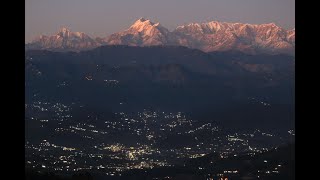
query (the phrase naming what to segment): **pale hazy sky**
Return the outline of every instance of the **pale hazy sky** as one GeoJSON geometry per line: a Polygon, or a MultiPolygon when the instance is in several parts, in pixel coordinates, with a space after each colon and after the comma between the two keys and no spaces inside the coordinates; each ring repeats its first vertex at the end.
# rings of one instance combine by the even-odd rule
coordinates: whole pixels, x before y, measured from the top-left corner
{"type": "Polygon", "coordinates": [[[28,42],[36,36],[43,34],[47,35],[54,34],[62,27],[68,27],[70,30],[84,32],[94,37],[104,37],[112,33],[127,29],[136,20],[141,17],[147,18],[154,22],[159,22],[170,30],[173,30],[176,26],[194,22],[222,21],[229,22],[237,22],[259,24],[272,22],[286,29],[290,29],[295,27],[295,0],[25,0],[25,40],[28,42]]]}

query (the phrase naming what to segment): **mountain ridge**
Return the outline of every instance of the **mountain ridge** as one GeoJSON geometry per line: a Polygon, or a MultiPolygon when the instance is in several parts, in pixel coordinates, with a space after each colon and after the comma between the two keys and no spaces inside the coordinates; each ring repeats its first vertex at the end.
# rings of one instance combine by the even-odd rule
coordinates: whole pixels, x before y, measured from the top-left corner
{"type": "Polygon", "coordinates": [[[26,51],[25,57],[26,97],[27,102],[42,99],[55,101],[72,102],[77,101],[94,106],[118,108],[126,108],[130,111],[147,107],[175,111],[189,111],[203,119],[207,118],[219,120],[223,118],[235,127],[243,124],[255,127],[259,126],[276,125],[268,122],[277,122],[277,126],[285,127],[293,118],[295,65],[293,56],[283,55],[252,55],[222,52],[206,53],[199,50],[184,47],[154,46],[147,47],[119,46],[102,46],[89,51],[75,52],[56,52],[45,50],[36,50],[26,51]],[[239,117],[249,123],[238,121],[239,117]],[[126,106],[119,105],[120,102],[125,102],[126,106]],[[261,103],[266,101],[270,106],[261,103]],[[216,113],[223,113],[217,117],[216,113]]]}
{"type": "Polygon", "coordinates": [[[232,23],[224,22],[212,21],[205,23],[191,23],[179,26],[172,31],[170,31],[159,23],[155,23],[146,18],[141,18],[136,21],[127,29],[110,35],[106,37],[98,37],[94,39],[82,32],[72,32],[66,28],[62,28],[56,35],[50,36],[41,35],[30,43],[26,44],[26,49],[45,49],[57,51],[79,51],[91,49],[104,45],[118,45],[141,46],[150,46],[165,45],[184,46],[189,48],[198,49],[205,52],[218,51],[229,51],[233,50],[251,54],[257,54],[261,53],[272,54],[285,54],[294,55],[295,43],[295,28],[288,30],[282,28],[273,23],[263,24],[232,23]]]}

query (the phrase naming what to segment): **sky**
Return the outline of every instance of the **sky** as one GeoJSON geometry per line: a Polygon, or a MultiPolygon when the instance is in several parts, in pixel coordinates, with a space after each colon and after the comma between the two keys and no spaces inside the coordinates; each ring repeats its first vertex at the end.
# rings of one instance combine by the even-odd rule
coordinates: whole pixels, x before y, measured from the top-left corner
{"type": "Polygon", "coordinates": [[[29,42],[37,36],[42,35],[49,35],[56,34],[61,27],[66,27],[73,31],[84,32],[93,37],[105,37],[113,33],[127,29],[138,19],[142,17],[149,19],[153,22],[159,22],[171,31],[177,26],[189,23],[214,21],[231,22],[251,23],[252,24],[273,23],[286,29],[291,29],[295,27],[295,0],[25,0],[25,41],[29,42]]]}

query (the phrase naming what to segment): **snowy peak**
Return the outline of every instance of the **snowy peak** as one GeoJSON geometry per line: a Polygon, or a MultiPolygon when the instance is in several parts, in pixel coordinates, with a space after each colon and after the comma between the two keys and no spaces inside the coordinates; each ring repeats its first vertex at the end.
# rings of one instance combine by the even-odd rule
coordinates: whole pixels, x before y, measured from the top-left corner
{"type": "Polygon", "coordinates": [[[295,40],[295,35],[294,31],[288,31],[278,26],[274,23],[262,24],[255,24],[233,23],[212,21],[207,23],[192,23],[177,27],[173,32],[177,37],[179,45],[203,50],[204,51],[222,51],[235,50],[250,53],[269,53],[273,54],[282,53],[294,54],[295,40]]]}
{"type": "Polygon", "coordinates": [[[64,26],[54,36],[47,36],[43,35],[37,38],[31,43],[26,46],[35,49],[52,49],[73,50],[77,51],[89,49],[104,45],[119,45],[142,46],[166,45],[183,46],[201,50],[206,52],[215,51],[240,51],[252,54],[262,53],[275,54],[282,53],[294,55],[295,47],[295,29],[287,30],[284,29],[274,23],[258,24],[234,23],[214,21],[198,23],[191,23],[179,26],[171,32],[160,24],[159,22],[155,23],[148,19],[144,18],[139,18],[126,30],[112,34],[105,38],[99,38],[93,39],[84,33],[80,32],[73,32],[64,26]]]}
{"type": "Polygon", "coordinates": [[[135,22],[141,21],[139,22],[149,21],[149,19],[146,19],[142,17],[140,18],[135,22]]]}
{"type": "Polygon", "coordinates": [[[150,19],[141,18],[137,20],[129,29],[130,30],[134,30],[138,32],[141,32],[152,29],[153,28],[158,28],[163,29],[163,28],[158,21],[158,23],[155,23],[149,20],[150,19]]]}
{"type": "Polygon", "coordinates": [[[58,31],[57,36],[60,36],[64,38],[80,38],[80,39],[84,38],[88,38],[89,36],[82,32],[75,32],[69,31],[71,30],[65,27],[63,27],[58,31]]]}
{"type": "Polygon", "coordinates": [[[68,29],[69,28],[63,27],[54,35],[50,36],[48,36],[42,35],[37,38],[26,46],[28,50],[29,49],[45,49],[61,51],[71,50],[72,51],[78,51],[90,49],[97,47],[101,44],[99,43],[84,33],[82,32],[73,32],[68,29]]]}
{"type": "Polygon", "coordinates": [[[58,32],[70,32],[70,31],[67,27],[63,27],[59,29],[61,30],[58,32]]]}
{"type": "Polygon", "coordinates": [[[63,27],[59,30],[59,34],[62,34],[64,36],[70,33],[71,32],[68,28],[64,27],[63,27]]]}
{"type": "Polygon", "coordinates": [[[123,45],[142,46],[163,45],[167,45],[171,38],[169,30],[160,25],[160,23],[155,23],[149,20],[150,19],[141,18],[136,21],[126,30],[122,32],[112,34],[104,40],[107,44],[116,45],[123,45]]]}
{"type": "Polygon", "coordinates": [[[180,31],[187,30],[196,32],[197,31],[205,33],[210,33],[220,31],[235,31],[243,29],[254,28],[258,28],[256,27],[263,28],[261,27],[265,28],[282,29],[273,23],[263,24],[257,25],[259,24],[252,24],[236,23],[222,22],[214,21],[210,21],[212,22],[202,23],[191,23],[186,25],[180,26],[179,26],[173,31],[180,31]]]}
{"type": "Polygon", "coordinates": [[[145,18],[141,18],[135,22],[130,28],[131,29],[133,29],[139,32],[140,32],[146,29],[151,28],[154,23],[149,20],[143,19],[145,18]]]}
{"type": "Polygon", "coordinates": [[[137,19],[133,25],[138,24],[155,24],[153,23],[148,19],[146,19],[142,17],[138,19],[138,21],[137,19]]]}

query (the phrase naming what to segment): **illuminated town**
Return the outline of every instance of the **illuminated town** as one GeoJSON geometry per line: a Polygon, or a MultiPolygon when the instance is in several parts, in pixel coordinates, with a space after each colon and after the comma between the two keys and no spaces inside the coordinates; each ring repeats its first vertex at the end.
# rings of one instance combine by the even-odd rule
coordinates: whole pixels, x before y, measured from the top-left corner
{"type": "MultiPolygon", "coordinates": [[[[56,172],[70,173],[87,170],[96,173],[101,173],[108,176],[121,176],[128,171],[137,169],[146,170],[162,167],[184,166],[188,160],[203,157],[211,153],[218,153],[221,159],[243,155],[253,156],[267,151],[294,137],[294,130],[288,130],[285,137],[255,129],[245,132],[230,130],[212,123],[202,122],[189,118],[182,112],[165,112],[145,110],[135,113],[116,112],[112,118],[100,118],[96,115],[89,115],[80,122],[73,119],[72,108],[85,108],[85,105],[55,103],[43,102],[35,102],[31,104],[26,104],[26,142],[25,146],[26,152],[26,166],[42,170],[52,170],[56,172]],[[33,138],[31,133],[41,133],[41,138],[33,138]],[[172,138],[175,142],[169,142],[172,138]]],[[[240,172],[236,169],[226,169],[213,176],[224,178],[240,172]]],[[[275,167],[271,166],[266,170],[257,172],[259,174],[272,174],[281,172],[281,163],[275,167]]],[[[204,167],[195,167],[200,171],[206,171],[204,167]]],[[[263,163],[267,164],[266,159],[263,163]]]]}

